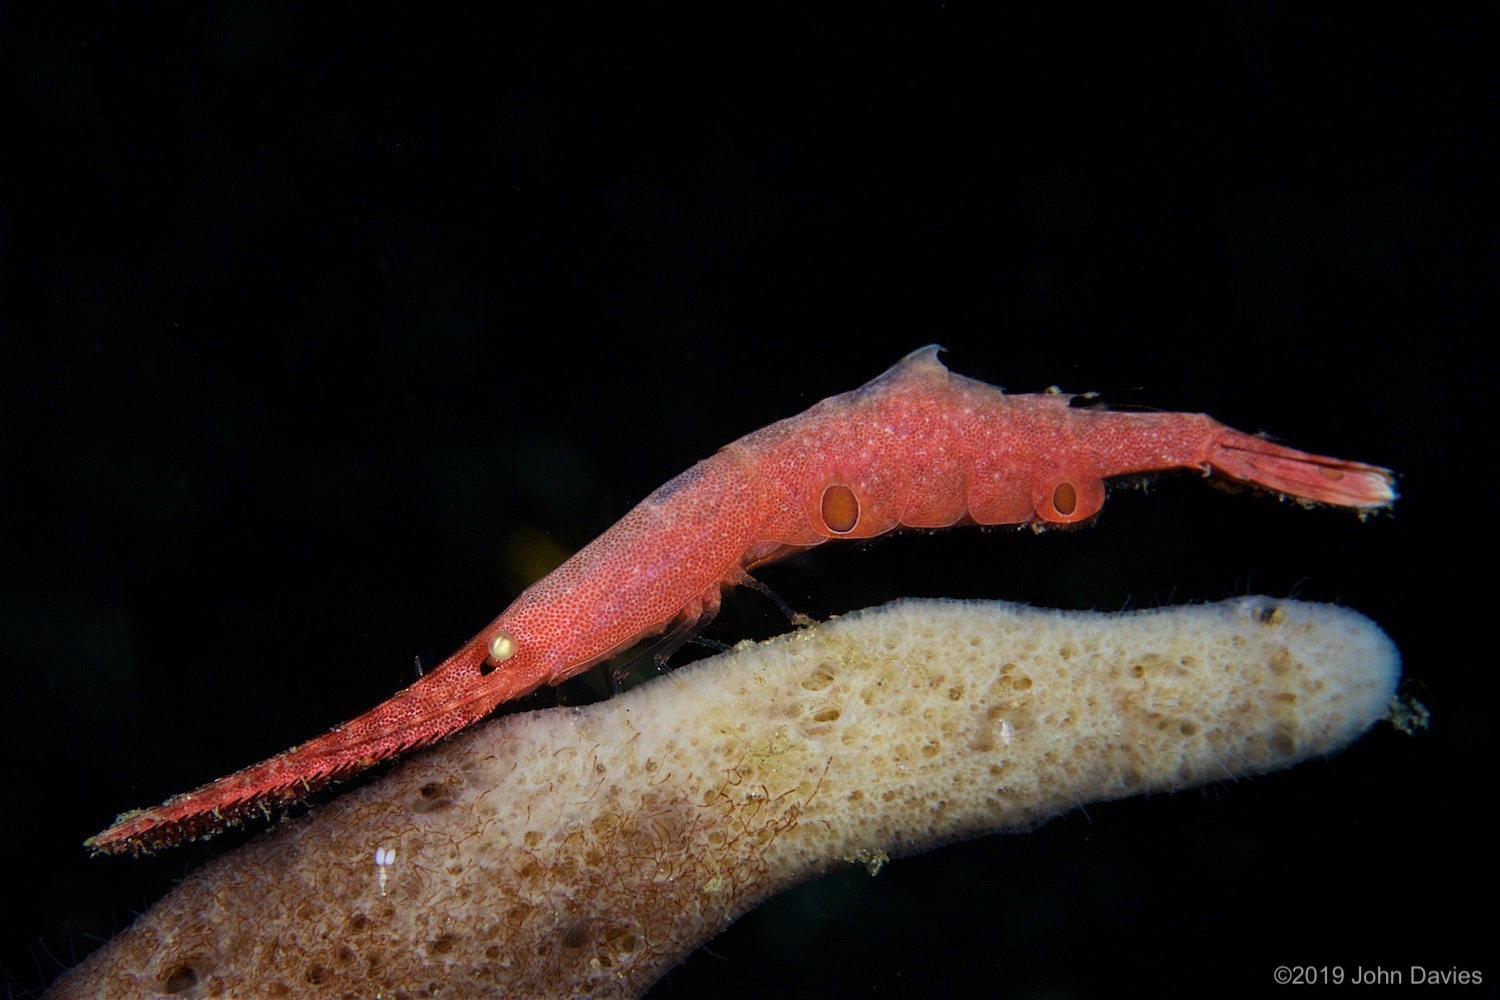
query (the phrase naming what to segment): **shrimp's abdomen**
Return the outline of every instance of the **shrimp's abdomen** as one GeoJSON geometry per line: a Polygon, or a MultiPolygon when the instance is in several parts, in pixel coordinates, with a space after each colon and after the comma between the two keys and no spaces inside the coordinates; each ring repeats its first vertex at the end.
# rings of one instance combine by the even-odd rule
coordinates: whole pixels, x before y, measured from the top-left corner
{"type": "Polygon", "coordinates": [[[767,518],[760,543],[803,548],[834,538],[870,538],[900,527],[941,528],[965,521],[981,524],[1071,525],[1091,519],[1103,507],[1107,479],[1180,469],[1214,474],[1305,501],[1368,509],[1388,506],[1395,498],[1391,473],[1383,468],[1305,453],[1227,427],[1202,414],[1118,412],[1099,407],[1073,407],[1074,396],[1059,392],[1007,395],[995,386],[949,372],[937,358],[937,347],[918,350],[881,376],[857,390],[828,398],[805,412],[749,435],[725,448],[765,482],[767,518]]]}

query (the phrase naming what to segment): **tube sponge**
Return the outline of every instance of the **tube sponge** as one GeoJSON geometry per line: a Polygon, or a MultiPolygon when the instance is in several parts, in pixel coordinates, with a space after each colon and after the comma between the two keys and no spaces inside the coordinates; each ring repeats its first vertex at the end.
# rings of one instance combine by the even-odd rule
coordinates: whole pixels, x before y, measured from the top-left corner
{"type": "Polygon", "coordinates": [[[55,986],[50,996],[256,995],[313,997],[437,992],[515,997],[634,996],[745,911],[779,891],[853,862],[876,868],[888,859],[982,833],[1023,830],[1080,804],[1272,770],[1345,747],[1385,714],[1399,678],[1399,655],[1371,621],[1340,607],[1248,597],[1218,604],[1116,614],[1050,611],[998,603],[905,600],[701,661],[602,704],[508,716],[455,737],[387,775],[202,868],[55,986]]]}

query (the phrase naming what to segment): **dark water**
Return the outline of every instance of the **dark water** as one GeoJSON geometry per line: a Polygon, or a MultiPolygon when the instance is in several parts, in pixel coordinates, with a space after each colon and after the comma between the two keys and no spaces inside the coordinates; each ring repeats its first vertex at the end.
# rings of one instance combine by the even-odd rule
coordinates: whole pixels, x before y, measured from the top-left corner
{"type": "MultiPolygon", "coordinates": [[[[78,844],[120,809],[151,803],[297,743],[383,698],[488,621],[547,559],[585,543],[652,489],[730,439],[872,377],[912,348],[938,340],[954,369],[1022,392],[1056,384],[1124,403],[1196,411],[1315,450],[1389,465],[1403,474],[1397,515],[1372,520],[1217,493],[1186,477],[1113,497],[1097,527],[1069,534],[951,532],[818,552],[762,574],[791,604],[819,616],[907,595],[979,596],[1108,609],[1263,592],[1346,603],[1386,625],[1436,726],[1417,740],[1380,730],[1343,756],[1272,777],[1077,811],[1026,837],[992,838],[803,888],[750,916],[661,984],[654,996],[1087,995],[1124,988],[1268,988],[1275,965],[1477,968],[1490,957],[1458,904],[1492,895],[1495,872],[1479,810],[1493,756],[1493,446],[1486,404],[1493,371],[1467,343],[1492,332],[1496,218],[1486,87],[1497,24],[1474,8],[1315,14],[1260,4],[1152,15],[921,4],[765,7],[712,19],[666,12],[460,17],[313,14],[289,8],[81,14],[8,6],[1,15],[8,180],[0,212],[0,645],[3,649],[0,962],[16,993],[40,986],[234,837],[140,861],[87,860],[78,844]]],[[[777,612],[754,594],[735,597],[709,635],[729,641],[782,628],[777,612]]]]}

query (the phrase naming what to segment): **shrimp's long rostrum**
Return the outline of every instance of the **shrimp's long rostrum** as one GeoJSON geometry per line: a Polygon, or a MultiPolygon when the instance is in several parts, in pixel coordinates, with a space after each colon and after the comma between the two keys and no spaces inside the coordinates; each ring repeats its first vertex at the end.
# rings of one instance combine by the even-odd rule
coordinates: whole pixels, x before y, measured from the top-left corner
{"type": "Polygon", "coordinates": [[[738,439],[656,490],[610,529],[524,593],[494,621],[422,679],[364,714],[284,753],[150,808],[126,813],[86,845],[99,853],[139,852],[215,831],[272,802],[286,802],[408,749],[436,741],[538,687],[567,680],[625,647],[675,626],[674,638],[688,635],[717,613],[723,589],[746,581],[749,569],[784,555],[838,538],[869,538],[900,527],[938,528],[961,524],[1069,525],[1088,520],[1101,510],[1108,478],[1178,469],[1194,469],[1309,502],[1367,510],[1388,506],[1395,498],[1392,475],[1384,468],[1303,453],[1230,428],[1202,414],[1120,412],[1071,406],[1072,396],[1060,393],[1016,395],[948,371],[930,345],[914,352],[871,383],[738,439]]]}

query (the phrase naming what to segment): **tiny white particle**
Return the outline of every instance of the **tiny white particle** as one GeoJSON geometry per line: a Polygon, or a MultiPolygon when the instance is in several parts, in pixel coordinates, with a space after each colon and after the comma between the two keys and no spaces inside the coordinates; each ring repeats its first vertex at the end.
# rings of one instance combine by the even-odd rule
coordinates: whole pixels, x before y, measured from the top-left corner
{"type": "Polygon", "coordinates": [[[375,853],[375,863],[377,867],[377,882],[382,895],[386,895],[388,874],[387,869],[394,865],[395,857],[395,849],[380,847],[375,853]]]}

